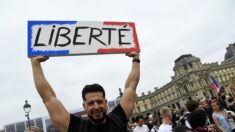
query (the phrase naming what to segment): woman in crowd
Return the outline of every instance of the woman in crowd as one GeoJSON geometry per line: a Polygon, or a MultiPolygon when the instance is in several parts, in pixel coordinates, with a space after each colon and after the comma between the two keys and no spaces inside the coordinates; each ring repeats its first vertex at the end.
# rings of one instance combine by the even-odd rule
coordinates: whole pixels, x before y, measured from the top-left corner
{"type": "Polygon", "coordinates": [[[233,119],[235,116],[233,112],[232,111],[228,111],[223,108],[220,104],[218,100],[213,100],[211,103],[213,111],[212,117],[213,117],[214,122],[219,129],[223,132],[235,132],[235,124],[233,119]]]}

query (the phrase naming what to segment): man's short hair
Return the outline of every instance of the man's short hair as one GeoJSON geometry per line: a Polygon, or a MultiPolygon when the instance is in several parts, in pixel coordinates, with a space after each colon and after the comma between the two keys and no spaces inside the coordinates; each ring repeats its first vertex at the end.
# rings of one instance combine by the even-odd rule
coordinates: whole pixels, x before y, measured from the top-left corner
{"type": "Polygon", "coordinates": [[[198,108],[199,104],[198,102],[194,100],[191,100],[186,103],[186,107],[189,112],[193,112],[194,111],[198,108]]]}
{"type": "Polygon", "coordinates": [[[104,98],[105,98],[105,92],[102,86],[96,83],[94,84],[87,85],[83,88],[82,93],[82,97],[84,102],[86,100],[85,97],[85,96],[87,93],[100,92],[102,93],[104,98]]]}
{"type": "Polygon", "coordinates": [[[213,96],[212,95],[211,100],[217,99],[217,97],[213,96]]]}
{"type": "Polygon", "coordinates": [[[206,122],[207,117],[206,116],[205,112],[202,110],[198,110],[191,112],[188,117],[188,120],[192,128],[194,129],[198,127],[204,127],[204,126],[206,122]]]}
{"type": "Polygon", "coordinates": [[[185,132],[190,131],[190,128],[189,128],[184,125],[180,124],[178,125],[174,128],[174,132],[185,132]]]}
{"type": "Polygon", "coordinates": [[[163,107],[160,109],[160,113],[162,117],[168,116],[167,115],[170,111],[171,113],[171,109],[167,107],[163,107]]]}
{"type": "Polygon", "coordinates": [[[136,117],[136,122],[139,122],[140,119],[144,119],[145,118],[141,115],[140,115],[136,117]]]}

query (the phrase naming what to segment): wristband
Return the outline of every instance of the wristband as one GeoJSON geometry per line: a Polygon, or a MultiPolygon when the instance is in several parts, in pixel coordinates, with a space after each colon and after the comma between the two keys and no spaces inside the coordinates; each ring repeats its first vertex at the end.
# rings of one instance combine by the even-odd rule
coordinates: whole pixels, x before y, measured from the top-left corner
{"type": "Polygon", "coordinates": [[[140,63],[140,59],[133,59],[132,62],[135,62],[140,63]]]}

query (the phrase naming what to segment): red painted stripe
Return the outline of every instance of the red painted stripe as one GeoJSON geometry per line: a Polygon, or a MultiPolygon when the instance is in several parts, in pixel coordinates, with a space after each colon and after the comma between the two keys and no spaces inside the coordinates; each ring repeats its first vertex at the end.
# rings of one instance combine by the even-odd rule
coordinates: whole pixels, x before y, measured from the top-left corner
{"type": "Polygon", "coordinates": [[[133,52],[131,51],[139,52],[138,49],[134,48],[110,48],[108,49],[98,49],[97,52],[101,54],[108,53],[124,53],[133,52]]]}
{"type": "Polygon", "coordinates": [[[101,53],[114,53],[112,52],[116,53],[129,52],[133,51],[138,52],[140,52],[140,48],[139,44],[136,30],[134,22],[112,22],[106,21],[102,24],[107,25],[119,25],[117,26],[124,25],[128,25],[132,28],[133,34],[133,39],[135,46],[134,48],[118,48],[102,49],[98,49],[98,51],[96,52],[101,53]]]}
{"type": "Polygon", "coordinates": [[[133,35],[135,36],[133,36],[136,49],[137,49],[137,52],[140,52],[140,49],[138,40],[137,33],[135,28],[135,24],[134,23],[130,23],[130,25],[133,29],[133,35]]]}
{"type": "Polygon", "coordinates": [[[128,25],[132,22],[114,22],[106,21],[102,23],[105,25],[120,25],[118,26],[123,25],[127,25],[128,23],[128,25]]]}

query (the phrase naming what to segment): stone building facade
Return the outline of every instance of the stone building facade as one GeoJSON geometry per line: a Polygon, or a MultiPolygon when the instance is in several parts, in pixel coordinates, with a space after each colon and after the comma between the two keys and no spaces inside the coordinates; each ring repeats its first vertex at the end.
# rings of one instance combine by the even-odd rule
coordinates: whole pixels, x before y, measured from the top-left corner
{"type": "Polygon", "coordinates": [[[166,106],[176,109],[180,109],[190,99],[196,100],[213,96],[217,96],[217,93],[211,89],[210,84],[211,83],[210,76],[213,76],[224,90],[224,91],[229,92],[226,90],[230,85],[231,80],[235,80],[235,43],[230,44],[225,55],[225,59],[220,65],[218,62],[206,64],[202,64],[200,58],[197,57],[190,54],[183,55],[179,57],[179,58],[175,60],[175,65],[173,69],[174,71],[174,75],[169,83],[160,88],[154,88],[154,91],[147,94],[142,93],[142,95],[136,98],[134,116],[141,114],[157,112],[161,107],[166,106]]]}

